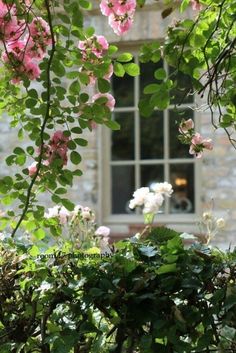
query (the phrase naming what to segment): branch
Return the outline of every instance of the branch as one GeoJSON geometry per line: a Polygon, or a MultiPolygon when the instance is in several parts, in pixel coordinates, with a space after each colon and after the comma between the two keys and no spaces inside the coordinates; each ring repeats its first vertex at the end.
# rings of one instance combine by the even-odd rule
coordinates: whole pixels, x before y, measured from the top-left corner
{"type": "Polygon", "coordinates": [[[46,106],[46,110],[43,122],[41,127],[40,136],[41,147],[39,156],[38,160],[37,169],[32,179],[27,191],[26,199],[24,208],[22,214],[15,227],[11,235],[12,239],[14,237],[24,218],[29,208],[32,189],[39,174],[40,169],[42,164],[43,155],[44,137],[43,137],[46,125],[50,117],[50,113],[51,101],[50,102],[51,95],[50,91],[51,87],[51,67],[55,51],[55,41],[53,28],[52,21],[52,16],[51,16],[49,0],[45,0],[45,4],[47,12],[48,22],[50,29],[51,36],[52,40],[52,46],[46,72],[47,94],[46,106]]]}

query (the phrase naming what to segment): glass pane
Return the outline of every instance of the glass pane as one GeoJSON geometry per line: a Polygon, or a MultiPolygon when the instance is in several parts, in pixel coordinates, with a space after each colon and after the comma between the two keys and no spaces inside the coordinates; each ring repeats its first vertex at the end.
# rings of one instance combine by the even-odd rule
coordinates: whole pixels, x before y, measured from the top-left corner
{"type": "Polygon", "coordinates": [[[186,103],[190,103],[194,102],[194,99],[191,81],[191,77],[180,72],[176,73],[175,74],[176,69],[169,67],[169,74],[172,74],[171,79],[173,79],[177,78],[177,84],[175,88],[171,91],[171,97],[172,95],[171,103],[174,104],[186,103]]]}
{"type": "Polygon", "coordinates": [[[129,202],[132,197],[133,192],[135,191],[134,170],[134,166],[112,166],[112,214],[118,214],[133,213],[133,211],[129,209],[129,202]]]}
{"type": "Polygon", "coordinates": [[[116,100],[116,107],[127,107],[134,106],[134,78],[125,74],[124,77],[118,77],[114,75],[112,80],[113,94],[116,100]]]}
{"type": "Polygon", "coordinates": [[[170,199],[170,213],[195,213],[194,181],[194,164],[177,164],[175,165],[170,165],[170,182],[173,186],[174,192],[170,199]]]}
{"type": "Polygon", "coordinates": [[[155,70],[156,70],[163,67],[163,63],[161,59],[158,63],[149,62],[147,63],[140,63],[140,97],[144,97],[147,96],[143,94],[143,90],[146,85],[153,83],[157,83],[158,81],[154,78],[154,74],[155,70]]]}
{"type": "Polygon", "coordinates": [[[190,118],[194,120],[194,114],[193,110],[189,109],[184,109],[186,110],[170,110],[169,113],[169,148],[170,158],[193,158],[193,156],[189,154],[189,146],[187,145],[181,144],[177,137],[178,131],[178,127],[182,119],[190,119],[190,118]]]}
{"type": "Polygon", "coordinates": [[[164,144],[163,121],[163,112],[159,111],[155,111],[150,118],[144,118],[140,117],[141,152],[141,159],[163,159],[164,149],[164,144]]]}
{"type": "Polygon", "coordinates": [[[162,165],[142,165],[141,168],[141,186],[144,187],[149,187],[151,188],[153,183],[159,182],[163,182],[164,180],[164,166],[162,165]]]}
{"type": "Polygon", "coordinates": [[[130,112],[125,112],[127,113],[115,113],[115,120],[120,124],[121,128],[120,130],[112,132],[112,160],[133,160],[134,158],[134,113],[130,112]]]}

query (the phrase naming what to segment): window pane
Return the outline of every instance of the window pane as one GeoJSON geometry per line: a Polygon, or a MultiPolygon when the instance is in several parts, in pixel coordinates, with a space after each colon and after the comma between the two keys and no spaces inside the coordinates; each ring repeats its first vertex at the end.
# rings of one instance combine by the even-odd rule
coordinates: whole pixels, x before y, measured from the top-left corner
{"type": "Polygon", "coordinates": [[[171,103],[174,104],[186,103],[190,103],[194,102],[193,90],[192,89],[191,79],[189,76],[182,73],[181,72],[175,73],[176,69],[169,67],[169,74],[174,74],[169,78],[174,79],[177,77],[177,84],[175,88],[171,91],[171,98],[172,96],[171,103]]]}
{"type": "Polygon", "coordinates": [[[154,74],[155,70],[156,70],[163,67],[163,63],[161,59],[158,63],[149,62],[147,63],[140,63],[140,71],[141,75],[139,76],[140,78],[140,97],[144,97],[147,96],[143,94],[143,90],[147,84],[156,83],[159,82],[154,78],[154,74]]]}
{"type": "Polygon", "coordinates": [[[194,195],[194,166],[191,162],[190,164],[182,164],[170,165],[170,182],[173,186],[174,192],[170,199],[170,213],[194,213],[195,209],[194,202],[195,204],[194,195]]]}
{"type": "Polygon", "coordinates": [[[162,165],[142,165],[141,168],[141,186],[143,187],[147,187],[145,186],[151,187],[153,183],[159,182],[163,182],[164,180],[164,166],[162,165]]]}
{"type": "Polygon", "coordinates": [[[115,120],[120,124],[121,128],[120,130],[112,132],[112,160],[133,160],[134,158],[134,113],[130,112],[127,112],[123,113],[115,113],[115,120]]]}
{"type": "Polygon", "coordinates": [[[183,118],[187,120],[187,119],[192,118],[193,120],[194,116],[193,110],[189,109],[184,109],[186,110],[170,110],[169,113],[169,144],[170,158],[193,158],[193,156],[189,154],[189,146],[187,145],[181,144],[177,137],[178,131],[178,127],[180,123],[183,118]]]}
{"type": "Polygon", "coordinates": [[[113,94],[116,100],[116,107],[127,107],[134,106],[134,78],[125,74],[124,77],[118,77],[114,75],[112,80],[113,94]]]}
{"type": "Polygon", "coordinates": [[[140,124],[141,146],[141,159],[162,159],[164,152],[164,143],[163,136],[164,138],[163,127],[163,112],[155,111],[150,118],[140,118],[140,124]]]}
{"type": "Polygon", "coordinates": [[[128,206],[133,193],[135,191],[134,172],[134,166],[112,166],[112,214],[119,214],[132,213],[128,206]]]}

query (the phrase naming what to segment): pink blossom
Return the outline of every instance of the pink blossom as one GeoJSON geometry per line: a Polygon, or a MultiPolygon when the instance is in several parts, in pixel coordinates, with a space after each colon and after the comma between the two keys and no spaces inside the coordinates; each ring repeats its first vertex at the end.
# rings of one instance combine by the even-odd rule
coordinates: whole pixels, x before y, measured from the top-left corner
{"type": "Polygon", "coordinates": [[[96,230],[95,235],[99,236],[108,237],[110,234],[110,228],[109,228],[105,226],[101,226],[96,230]]]}
{"type": "Polygon", "coordinates": [[[52,41],[51,35],[50,28],[48,24],[43,18],[39,17],[35,18],[34,18],[32,22],[29,25],[29,30],[30,36],[34,38],[35,41],[42,41],[44,45],[50,45],[52,41]]]}
{"type": "Polygon", "coordinates": [[[108,22],[109,24],[112,28],[115,34],[120,35],[124,34],[125,33],[131,28],[133,21],[133,15],[131,15],[125,14],[124,16],[120,16],[113,14],[112,13],[109,17],[108,22]]]}
{"type": "Polygon", "coordinates": [[[102,58],[107,49],[108,49],[109,45],[105,37],[100,35],[97,36],[95,35],[89,38],[84,41],[79,41],[78,46],[78,47],[82,52],[82,56],[83,60],[87,60],[87,59],[91,53],[95,55],[98,58],[102,58]]]}
{"type": "Polygon", "coordinates": [[[114,11],[113,10],[116,1],[114,0],[102,0],[100,4],[100,8],[103,15],[107,16],[111,15],[114,11]]]}
{"type": "Polygon", "coordinates": [[[198,11],[202,10],[202,6],[199,1],[200,0],[190,0],[191,6],[194,11],[198,11]]]}
{"type": "Polygon", "coordinates": [[[198,133],[197,133],[192,137],[189,153],[195,155],[196,158],[201,158],[202,156],[203,150],[204,148],[210,150],[214,149],[213,148],[212,140],[210,139],[203,139],[203,137],[198,133]]]}
{"type": "Polygon", "coordinates": [[[113,74],[113,66],[114,65],[110,64],[108,70],[108,71],[104,76],[103,78],[109,81],[111,77],[113,74]]]}
{"type": "Polygon", "coordinates": [[[31,178],[37,171],[37,162],[33,162],[28,168],[28,173],[31,178]]]}
{"type": "Polygon", "coordinates": [[[31,80],[37,79],[40,76],[41,72],[40,68],[39,67],[38,63],[31,61],[26,61],[25,68],[25,73],[27,77],[31,80]]]}
{"type": "Polygon", "coordinates": [[[204,139],[202,143],[203,143],[204,148],[208,150],[212,150],[213,148],[213,144],[212,139],[204,139]]]}
{"type": "Polygon", "coordinates": [[[94,102],[98,99],[102,97],[106,97],[107,98],[107,102],[105,104],[112,112],[114,109],[115,104],[115,100],[114,98],[111,94],[107,93],[98,93],[93,96],[92,101],[94,102]]]}
{"type": "Polygon", "coordinates": [[[183,120],[180,125],[179,128],[179,132],[182,133],[186,133],[190,130],[194,128],[194,123],[192,119],[187,119],[189,120],[183,120]]]}
{"type": "Polygon", "coordinates": [[[68,142],[69,141],[69,137],[65,136],[63,132],[64,131],[58,130],[53,134],[53,135],[51,139],[51,143],[54,144],[63,144],[68,142]]]}
{"type": "Polygon", "coordinates": [[[122,16],[126,14],[126,13],[131,14],[133,14],[135,10],[136,6],[136,0],[118,0],[115,5],[113,9],[113,12],[117,15],[122,16]]]}

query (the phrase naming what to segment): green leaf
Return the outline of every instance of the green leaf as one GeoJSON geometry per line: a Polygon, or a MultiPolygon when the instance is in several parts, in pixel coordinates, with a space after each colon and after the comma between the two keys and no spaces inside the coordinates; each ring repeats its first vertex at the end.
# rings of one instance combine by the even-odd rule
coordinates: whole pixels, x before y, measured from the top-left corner
{"type": "Polygon", "coordinates": [[[125,70],[122,64],[117,62],[115,62],[113,67],[114,69],[114,74],[119,77],[123,77],[125,74],[125,70]]]}
{"type": "Polygon", "coordinates": [[[160,275],[160,274],[164,274],[172,272],[176,272],[177,271],[176,264],[177,263],[172,263],[174,264],[165,264],[159,267],[156,271],[156,273],[160,275]]]}
{"type": "Polygon", "coordinates": [[[118,56],[116,60],[120,62],[129,62],[133,59],[133,55],[130,53],[123,53],[119,55],[118,56]]]}
{"type": "Polygon", "coordinates": [[[75,206],[74,203],[73,203],[67,199],[61,199],[62,206],[63,205],[67,210],[72,211],[73,211],[75,206]]]}
{"type": "Polygon", "coordinates": [[[31,108],[37,105],[37,100],[32,98],[28,98],[25,103],[26,108],[31,108]]]}
{"type": "Polygon", "coordinates": [[[125,70],[126,73],[131,76],[136,76],[140,75],[140,69],[139,65],[138,65],[134,63],[127,63],[129,64],[124,64],[123,66],[125,70]]]}
{"type": "Polygon", "coordinates": [[[144,94],[152,94],[158,92],[160,89],[160,85],[158,84],[151,84],[147,85],[144,89],[144,94]]]}
{"type": "Polygon", "coordinates": [[[61,13],[57,13],[57,15],[60,19],[61,21],[67,24],[70,24],[70,18],[66,15],[61,13]]]}
{"type": "Polygon", "coordinates": [[[38,94],[36,90],[34,89],[30,89],[28,92],[28,96],[31,98],[36,99],[38,99],[38,94]]]}
{"type": "Polygon", "coordinates": [[[37,230],[33,232],[34,236],[39,240],[42,240],[46,235],[45,231],[42,229],[37,229],[37,230]]]}
{"type": "Polygon", "coordinates": [[[98,78],[98,88],[101,93],[105,93],[109,92],[110,88],[110,84],[108,80],[102,78],[98,78]]]}
{"type": "Polygon", "coordinates": [[[111,129],[114,130],[120,130],[120,126],[117,122],[113,120],[108,120],[110,121],[105,122],[105,125],[111,129]]]}
{"type": "Polygon", "coordinates": [[[77,81],[73,81],[71,85],[69,86],[69,90],[70,94],[78,95],[80,92],[81,88],[78,79],[77,81]]]}
{"type": "Polygon", "coordinates": [[[72,151],[70,155],[70,159],[73,164],[78,165],[81,161],[81,156],[78,152],[74,151],[72,151]]]}
{"type": "Polygon", "coordinates": [[[167,75],[166,76],[166,71],[162,68],[158,69],[157,69],[154,74],[154,77],[158,80],[163,80],[165,79],[167,75]]]}

